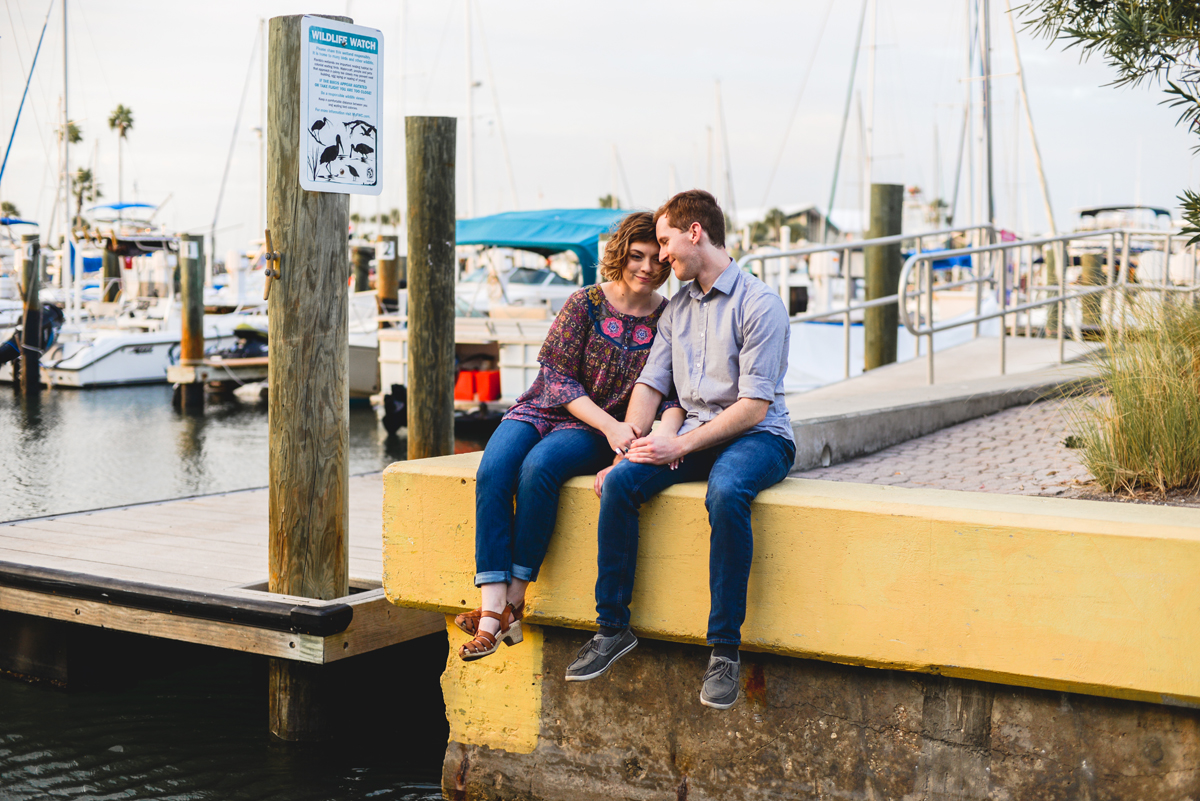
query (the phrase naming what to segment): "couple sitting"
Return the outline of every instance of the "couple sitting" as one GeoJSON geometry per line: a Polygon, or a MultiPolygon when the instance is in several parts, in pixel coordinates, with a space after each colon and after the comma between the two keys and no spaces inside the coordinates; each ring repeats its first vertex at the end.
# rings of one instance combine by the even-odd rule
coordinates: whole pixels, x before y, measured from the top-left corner
{"type": "Polygon", "coordinates": [[[638,643],[628,625],[638,545],[639,506],[673,483],[708,480],[706,503],[710,525],[710,610],[707,641],[715,647],[702,683],[701,703],[723,710],[737,702],[740,686],[739,648],[752,554],[750,504],[760,491],[782,480],[793,466],[795,446],[783,395],[789,337],[788,316],[780,297],[733,261],[724,248],[724,215],[712,195],[696,189],[675,195],[653,215],[644,212],[627,215],[609,242],[600,269],[605,282],[574,293],[557,316],[538,357],[542,368],[531,389],[520,397],[489,440],[476,477],[476,584],[481,590],[481,608],[458,616],[455,623],[474,638],[460,648],[459,657],[468,661],[491,655],[502,641],[519,644],[526,589],[537,577],[555,523],[561,486],[569,477],[596,473],[595,490],[601,501],[596,592],[599,631],[567,669],[566,681],[596,679],[638,643]],[[670,268],[684,285],[669,302],[657,293],[670,268]]]}

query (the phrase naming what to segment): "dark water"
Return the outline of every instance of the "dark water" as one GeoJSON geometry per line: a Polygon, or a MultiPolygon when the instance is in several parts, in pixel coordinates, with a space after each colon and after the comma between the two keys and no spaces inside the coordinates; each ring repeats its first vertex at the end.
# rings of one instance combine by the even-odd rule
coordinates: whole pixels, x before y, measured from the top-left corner
{"type": "MultiPolygon", "coordinates": [[[[0,799],[296,799],[440,799],[437,784],[447,731],[437,680],[446,659],[445,636],[408,643],[331,666],[339,671],[338,686],[353,694],[342,707],[344,736],[319,747],[274,742],[267,730],[266,660],[258,657],[63,624],[72,634],[72,648],[89,656],[73,662],[69,690],[0,677],[0,799]],[[75,664],[86,664],[93,675],[76,681],[75,664]]],[[[158,386],[87,391],[47,390],[31,401],[0,384],[0,521],[263,486],[268,483],[267,406],[230,401],[209,406],[202,416],[183,415],[172,408],[170,387],[158,386]]],[[[406,441],[387,435],[369,406],[350,409],[350,474],[376,471],[405,456],[406,441]]],[[[481,443],[458,442],[459,449],[476,449],[481,443]]]]}
{"type": "Polygon", "coordinates": [[[423,706],[408,704],[397,691],[404,677],[425,686],[437,687],[437,673],[444,664],[446,644],[426,639],[346,662],[338,683],[355,691],[345,700],[346,714],[339,728],[345,734],[321,745],[297,745],[274,740],[267,732],[265,659],[201,647],[163,643],[136,636],[90,631],[89,644],[117,665],[92,679],[90,688],[65,690],[0,677],[0,800],[17,801],[48,799],[160,799],[206,801],[324,801],[328,799],[391,799],[413,801],[442,798],[437,784],[446,733],[440,695],[423,706]]]}

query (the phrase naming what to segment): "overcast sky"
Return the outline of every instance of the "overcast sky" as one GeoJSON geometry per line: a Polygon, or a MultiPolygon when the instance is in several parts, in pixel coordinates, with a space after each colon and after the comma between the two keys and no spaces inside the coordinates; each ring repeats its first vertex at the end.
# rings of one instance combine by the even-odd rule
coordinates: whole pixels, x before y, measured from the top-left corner
{"type": "MultiPolygon", "coordinates": [[[[844,0],[617,1],[475,0],[473,45],[476,130],[476,215],[498,212],[517,208],[588,207],[615,188],[625,206],[653,208],[676,189],[707,183],[708,128],[719,129],[714,95],[720,81],[734,202],[741,209],[828,201],[860,4],[844,0]],[[809,61],[814,67],[785,142],[785,135],[809,61]],[[514,178],[507,180],[499,121],[507,136],[514,178]],[[614,146],[623,170],[614,170],[614,146]]],[[[401,0],[147,2],[131,0],[69,0],[70,109],[86,141],[73,149],[72,164],[94,164],[107,201],[117,199],[117,140],[106,119],[118,102],[132,108],[135,122],[125,148],[125,201],[167,202],[158,218],[172,229],[201,231],[212,224],[230,141],[237,140],[218,224],[218,254],[255,238],[260,67],[251,61],[260,18],[297,13],[345,14],[383,32],[386,44],[384,124],[380,127],[384,210],[399,206],[404,182],[399,113],[459,117],[459,215],[466,216],[465,154],[466,72],[465,0],[401,0]],[[241,125],[233,127],[248,72],[252,74],[241,125]]],[[[1077,52],[1019,33],[1031,103],[1058,225],[1071,226],[1078,206],[1139,201],[1174,208],[1176,195],[1194,180],[1191,145],[1157,87],[1113,89],[1110,72],[1098,60],[1080,65],[1077,52]]],[[[965,0],[878,0],[873,179],[931,188],[939,173],[941,196],[952,195],[964,96],[965,0]]],[[[27,217],[48,224],[58,167],[53,132],[62,85],[62,0],[57,0],[0,191],[27,217]]],[[[1002,1],[993,0],[994,167],[998,221],[1023,232],[1045,228],[1029,139],[1018,111],[1011,41],[1002,1]]],[[[0,21],[0,124],[7,141],[49,0],[7,0],[0,21]]],[[[852,113],[835,206],[855,210],[859,203],[858,117],[852,113]]],[[[869,53],[863,49],[856,85],[866,106],[869,53]]],[[[352,210],[373,215],[375,198],[352,198],[352,210]]],[[[967,182],[964,172],[958,218],[967,219],[967,182]]],[[[723,170],[724,158],[714,153],[714,173],[723,170]]]]}

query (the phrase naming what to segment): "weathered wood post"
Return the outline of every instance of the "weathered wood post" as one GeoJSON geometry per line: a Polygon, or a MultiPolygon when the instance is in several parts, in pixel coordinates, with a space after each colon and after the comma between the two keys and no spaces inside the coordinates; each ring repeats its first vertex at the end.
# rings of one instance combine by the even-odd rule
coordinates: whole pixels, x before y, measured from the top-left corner
{"type": "MultiPolygon", "coordinates": [[[[199,365],[204,359],[203,302],[205,261],[204,256],[204,236],[185,234],[180,236],[179,265],[181,276],[182,327],[181,336],[180,365],[199,365]]],[[[196,382],[181,385],[180,406],[186,410],[204,410],[204,385],[196,382]]]]}
{"type": "MultiPolygon", "coordinates": [[[[269,22],[268,143],[268,223],[275,251],[281,254],[269,294],[269,591],[326,600],[348,595],[348,441],[349,437],[347,237],[348,195],[301,190],[298,180],[301,151],[301,15],[274,17],[269,22]]],[[[285,740],[314,740],[328,734],[324,696],[330,690],[319,666],[272,658],[269,665],[270,727],[273,734],[285,740]]]]}
{"type": "Polygon", "coordinates": [[[376,244],[376,291],[380,309],[388,313],[396,311],[398,304],[398,294],[400,278],[399,236],[387,235],[379,238],[376,244]]]}
{"type": "MultiPolygon", "coordinates": [[[[1080,256],[1081,272],[1080,284],[1087,287],[1101,286],[1107,283],[1104,268],[1104,255],[1097,253],[1087,253],[1080,256]]],[[[1086,327],[1097,328],[1101,325],[1101,309],[1102,305],[1101,294],[1096,294],[1085,297],[1081,300],[1082,310],[1082,325],[1086,327]]]]}
{"type": "MultiPolygon", "coordinates": [[[[888,305],[864,310],[864,324],[865,344],[864,369],[869,370],[895,362],[897,357],[898,306],[888,305]]],[[[865,249],[866,300],[871,300],[896,293],[903,262],[900,243],[890,245],[869,247],[865,249]]],[[[903,186],[892,184],[871,184],[870,223],[866,239],[899,235],[901,231],[903,186]]]]}
{"type": "Polygon", "coordinates": [[[114,302],[120,290],[120,258],[116,250],[117,246],[115,238],[110,238],[103,252],[101,282],[102,280],[102,301],[107,302],[114,302]]]}
{"type": "Polygon", "coordinates": [[[23,302],[22,343],[20,361],[20,385],[25,394],[37,395],[41,388],[40,372],[41,338],[40,270],[40,243],[38,234],[23,234],[21,238],[22,250],[22,278],[23,302]]]}
{"type": "Polygon", "coordinates": [[[455,153],[456,119],[444,117],[407,117],[406,126],[408,233],[408,460],[451,454],[454,446],[453,417],[453,396],[455,343],[454,288],[455,234],[455,153]]]}
{"type": "Polygon", "coordinates": [[[374,256],[375,248],[359,245],[352,248],[353,272],[355,279],[355,292],[369,291],[369,273],[370,261],[374,256]]]}

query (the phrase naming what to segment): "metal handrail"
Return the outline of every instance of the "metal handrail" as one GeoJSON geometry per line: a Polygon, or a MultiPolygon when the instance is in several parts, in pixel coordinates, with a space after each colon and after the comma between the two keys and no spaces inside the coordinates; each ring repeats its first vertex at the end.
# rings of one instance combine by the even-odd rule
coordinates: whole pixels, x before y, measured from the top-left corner
{"type": "MultiPolygon", "coordinates": [[[[1118,228],[1084,231],[1034,239],[1019,240],[931,253],[915,253],[905,261],[898,284],[897,297],[903,292],[906,301],[925,292],[927,325],[912,321],[907,302],[899,304],[899,317],[904,326],[914,337],[927,337],[927,382],[932,385],[934,378],[934,333],[974,324],[977,337],[980,322],[1000,318],[1000,374],[1006,374],[1007,315],[1014,315],[1014,332],[1019,323],[1016,314],[1051,305],[1057,305],[1059,364],[1065,361],[1065,304],[1070,301],[1118,290],[1128,290],[1193,293],[1199,290],[1195,247],[1191,247],[1193,259],[1191,284],[1180,286],[1170,284],[1171,239],[1181,237],[1180,231],[1118,228]],[[970,284],[996,283],[994,267],[987,273],[935,289],[932,277],[932,260],[967,255],[982,256],[1002,252],[998,297],[999,310],[983,313],[977,305],[975,315],[935,324],[933,317],[933,292],[970,284]],[[1082,240],[1107,238],[1107,263],[1110,273],[1116,265],[1116,240],[1119,236],[1122,241],[1119,269],[1111,282],[1068,293],[1066,288],[1067,250],[1070,243],[1082,240]],[[1129,283],[1128,276],[1131,241],[1135,238],[1163,239],[1164,268],[1166,284],[1129,283]],[[1011,306],[1007,305],[1008,280],[1008,252],[1015,249],[1018,253],[1016,270],[1020,271],[1020,251],[1029,247],[1027,298],[1038,292],[1057,289],[1057,295],[1039,300],[1031,300],[1011,306]],[[1033,249],[1054,244],[1058,269],[1058,286],[1033,284],[1033,249]],[[914,271],[922,268],[918,275],[918,290],[914,293],[906,289],[914,271]]],[[[1031,334],[1030,316],[1026,314],[1026,334],[1031,334]]],[[[1122,307],[1120,325],[1124,326],[1124,311],[1122,307]]],[[[1082,339],[1082,331],[1077,328],[1077,338],[1082,339]]]]}
{"type": "MultiPolygon", "coordinates": [[[[739,267],[746,270],[753,261],[760,264],[759,279],[766,281],[766,261],[831,252],[842,253],[842,278],[845,283],[845,305],[821,311],[789,315],[790,322],[801,323],[841,316],[843,320],[843,366],[845,379],[850,377],[851,314],[859,310],[895,304],[899,299],[899,293],[869,300],[860,303],[852,300],[852,282],[850,253],[870,247],[902,244],[906,241],[915,240],[920,254],[922,239],[929,237],[941,237],[978,231],[987,232],[989,240],[995,236],[995,227],[989,223],[910,234],[904,234],[824,245],[817,245],[776,252],[747,254],[738,261],[739,267]]],[[[783,263],[779,272],[779,295],[790,312],[790,286],[787,265],[783,263]]],[[[933,252],[941,259],[950,251],[938,250],[933,252]]],[[[906,293],[906,299],[920,293],[906,293]]],[[[840,276],[830,275],[827,280],[840,276]]]]}

